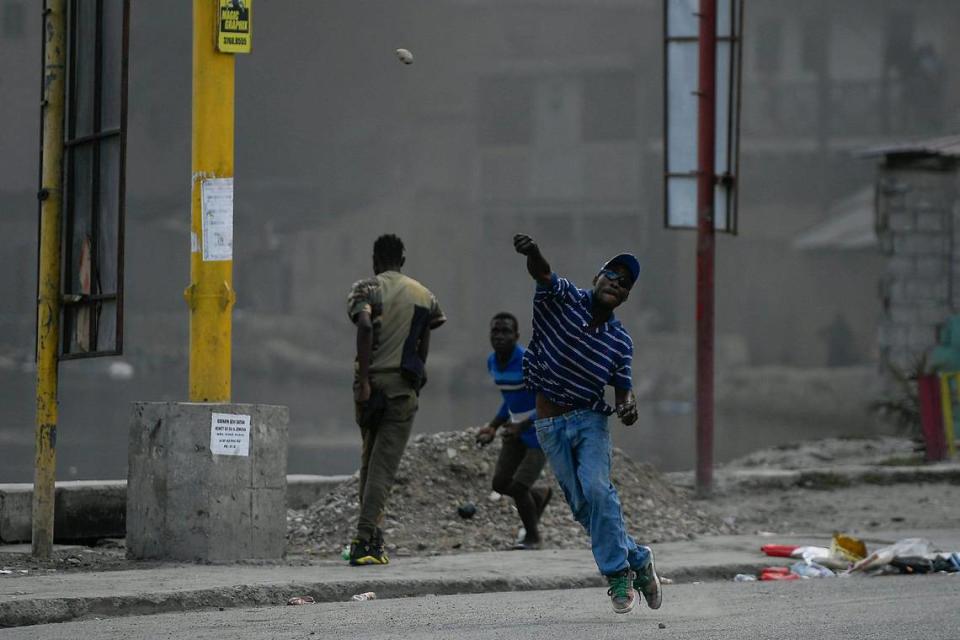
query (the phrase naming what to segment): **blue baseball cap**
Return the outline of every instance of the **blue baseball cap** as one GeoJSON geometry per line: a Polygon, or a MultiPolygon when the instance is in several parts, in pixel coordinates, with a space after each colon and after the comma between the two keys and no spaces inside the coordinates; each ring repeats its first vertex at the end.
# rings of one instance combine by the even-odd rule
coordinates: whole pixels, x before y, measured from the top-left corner
{"type": "Polygon", "coordinates": [[[621,253],[605,262],[601,270],[607,269],[615,265],[621,265],[627,268],[631,276],[633,284],[637,282],[641,269],[639,261],[633,254],[627,253],[621,253]]]}

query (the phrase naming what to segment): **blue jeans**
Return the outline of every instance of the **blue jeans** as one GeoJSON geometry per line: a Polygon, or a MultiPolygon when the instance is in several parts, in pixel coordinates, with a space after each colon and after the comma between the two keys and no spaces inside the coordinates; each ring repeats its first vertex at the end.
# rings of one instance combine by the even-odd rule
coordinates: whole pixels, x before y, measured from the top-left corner
{"type": "Polygon", "coordinates": [[[594,557],[601,574],[609,576],[629,568],[636,571],[646,567],[651,553],[647,547],[638,545],[626,531],[620,502],[615,488],[610,481],[612,446],[605,414],[589,410],[576,410],[557,417],[536,420],[535,425],[539,440],[575,518],[590,535],[594,557]]]}

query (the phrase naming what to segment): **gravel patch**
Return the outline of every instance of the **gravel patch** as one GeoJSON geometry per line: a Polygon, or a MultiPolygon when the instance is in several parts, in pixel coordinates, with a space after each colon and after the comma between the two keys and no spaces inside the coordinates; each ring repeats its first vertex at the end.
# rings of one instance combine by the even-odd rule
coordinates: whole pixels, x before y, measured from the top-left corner
{"type": "MultiPolygon", "coordinates": [[[[388,551],[399,556],[502,550],[512,548],[520,523],[512,499],[492,492],[490,482],[499,451],[499,441],[479,450],[474,444],[475,428],[464,431],[416,435],[406,449],[387,510],[384,528],[388,551]],[[466,520],[458,515],[458,506],[471,502],[477,508],[474,516],[466,520]]],[[[628,528],[637,541],[651,543],[692,539],[699,535],[737,534],[737,529],[692,501],[688,491],[670,484],[653,466],[632,461],[617,448],[613,452],[613,481],[618,490],[628,528]]],[[[357,474],[307,509],[288,511],[288,548],[290,552],[338,556],[354,534],[358,515],[358,478],[357,474]]],[[[544,548],[589,548],[589,540],[580,525],[574,521],[548,466],[538,484],[553,486],[554,495],[541,520],[544,548]]]]}

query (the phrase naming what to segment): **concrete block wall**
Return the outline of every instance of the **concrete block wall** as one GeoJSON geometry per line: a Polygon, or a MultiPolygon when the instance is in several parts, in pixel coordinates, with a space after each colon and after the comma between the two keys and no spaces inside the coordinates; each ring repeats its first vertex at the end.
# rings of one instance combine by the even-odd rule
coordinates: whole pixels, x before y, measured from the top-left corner
{"type": "Polygon", "coordinates": [[[960,247],[960,211],[957,164],[952,161],[931,165],[928,159],[919,159],[914,163],[899,161],[895,163],[887,162],[880,170],[877,198],[878,214],[878,231],[881,249],[887,257],[885,272],[879,288],[884,311],[880,324],[878,338],[881,360],[907,372],[935,344],[937,326],[960,308],[960,297],[954,284],[960,275],[960,259],[955,248],[960,247]]]}
{"type": "Polygon", "coordinates": [[[134,558],[152,558],[219,563],[246,559],[282,557],[285,551],[286,523],[287,407],[241,404],[173,403],[134,403],[130,432],[127,492],[127,553],[134,558]],[[212,450],[211,422],[214,413],[250,415],[249,455],[219,455],[212,450]]]}
{"type": "MultiPolygon", "coordinates": [[[[125,533],[125,482],[122,486],[116,481],[61,481],[55,483],[54,526],[54,540],[58,543],[87,542],[102,538],[124,537],[125,533]]],[[[29,542],[31,538],[33,484],[0,484],[0,543],[29,542]]]]}

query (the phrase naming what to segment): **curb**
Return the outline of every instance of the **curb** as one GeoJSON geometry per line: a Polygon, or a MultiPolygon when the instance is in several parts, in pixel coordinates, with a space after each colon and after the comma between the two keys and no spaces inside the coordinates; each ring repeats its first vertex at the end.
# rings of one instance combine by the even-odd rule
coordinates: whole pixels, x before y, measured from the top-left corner
{"type": "MultiPolygon", "coordinates": [[[[59,543],[69,543],[100,538],[123,538],[126,533],[126,480],[104,480],[100,481],[58,481],[55,485],[55,540],[59,543]]],[[[30,542],[33,485],[29,483],[0,484],[0,543],[30,542]]],[[[287,477],[286,504],[288,509],[304,509],[351,477],[347,475],[320,476],[316,475],[291,474],[287,477]]]]}
{"type": "MultiPolygon", "coordinates": [[[[310,595],[318,602],[343,602],[359,591],[375,591],[379,600],[430,595],[450,595],[501,592],[573,589],[602,587],[607,584],[601,575],[585,572],[579,575],[549,578],[526,577],[441,579],[377,580],[363,579],[329,582],[244,585],[153,594],[141,593],[132,595],[65,598],[37,598],[0,602],[0,628],[5,628],[57,623],[83,619],[150,615],[175,612],[282,605],[293,596],[310,595]]],[[[737,573],[756,573],[770,562],[687,568],[660,572],[676,583],[729,579],[737,573]]]]}

